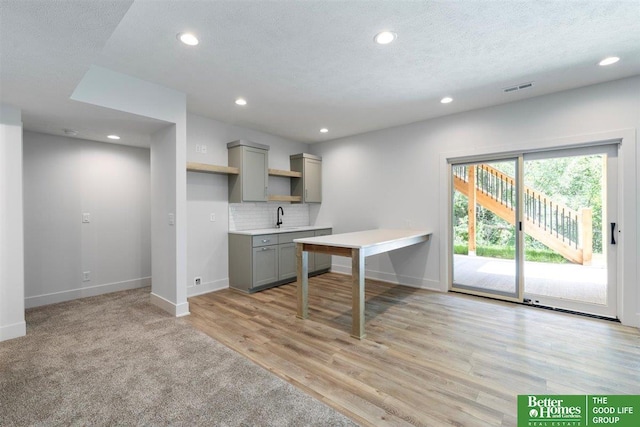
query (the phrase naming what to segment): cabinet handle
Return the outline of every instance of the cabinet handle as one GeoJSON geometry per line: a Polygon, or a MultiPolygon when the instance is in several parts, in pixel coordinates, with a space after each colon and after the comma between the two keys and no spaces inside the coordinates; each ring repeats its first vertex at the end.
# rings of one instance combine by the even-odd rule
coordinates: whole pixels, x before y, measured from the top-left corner
{"type": "Polygon", "coordinates": [[[308,197],[308,189],[305,189],[305,201],[308,197]]]}
{"type": "Polygon", "coordinates": [[[262,239],[262,243],[265,243],[270,242],[270,239],[262,239]]]}
{"type": "Polygon", "coordinates": [[[268,187],[265,187],[264,190],[264,195],[265,199],[267,197],[268,187]]]}
{"type": "Polygon", "coordinates": [[[274,248],[268,247],[264,247],[260,249],[263,251],[274,250],[274,248]]]}

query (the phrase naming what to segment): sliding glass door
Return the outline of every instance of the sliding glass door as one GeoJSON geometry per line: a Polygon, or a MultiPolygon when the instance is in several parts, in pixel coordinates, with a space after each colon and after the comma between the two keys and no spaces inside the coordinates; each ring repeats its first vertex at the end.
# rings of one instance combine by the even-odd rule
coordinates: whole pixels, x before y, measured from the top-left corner
{"type": "Polygon", "coordinates": [[[616,308],[617,170],[617,144],[574,149],[527,153],[511,159],[486,160],[451,164],[451,290],[616,318],[616,308]]]}
{"type": "Polygon", "coordinates": [[[524,270],[525,300],[533,304],[559,308],[616,318],[616,252],[617,228],[612,232],[611,225],[617,223],[617,145],[602,146],[531,154],[524,154],[524,212],[525,248],[524,270]]]}
{"type": "Polygon", "coordinates": [[[501,297],[507,299],[520,301],[522,297],[519,275],[520,269],[518,263],[519,232],[517,228],[519,207],[518,180],[518,159],[509,159],[452,165],[453,196],[452,200],[453,280],[452,289],[475,294],[501,297]]]}

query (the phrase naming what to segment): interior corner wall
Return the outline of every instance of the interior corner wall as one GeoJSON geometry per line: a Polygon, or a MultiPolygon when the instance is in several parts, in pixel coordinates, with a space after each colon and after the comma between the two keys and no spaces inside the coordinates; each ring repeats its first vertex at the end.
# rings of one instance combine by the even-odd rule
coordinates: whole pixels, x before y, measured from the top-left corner
{"type": "MultiPolygon", "coordinates": [[[[368,258],[365,274],[369,277],[443,291],[448,287],[440,267],[447,264],[441,252],[442,233],[440,224],[446,220],[446,196],[442,201],[441,194],[448,186],[440,177],[440,164],[443,153],[479,151],[497,153],[517,149],[533,142],[626,129],[635,135],[640,127],[640,76],[629,78],[510,103],[312,145],[312,153],[323,157],[323,204],[317,208],[317,222],[333,224],[335,233],[382,227],[418,227],[433,230],[432,240],[417,253],[408,251],[403,256],[392,253],[368,258]]],[[[633,315],[626,317],[626,323],[640,325],[640,299],[638,266],[640,218],[638,205],[635,218],[627,218],[632,225],[625,234],[628,250],[623,261],[627,267],[631,264],[636,271],[628,274],[626,280],[633,296],[633,315]]],[[[640,201],[640,154],[637,159],[628,159],[626,175],[631,177],[626,193],[640,201]]],[[[334,256],[333,269],[350,273],[350,260],[334,256]]]]}
{"type": "Polygon", "coordinates": [[[16,108],[1,104],[0,109],[0,341],[16,338],[26,334],[26,326],[24,314],[24,274],[23,229],[22,160],[22,134],[21,111],[16,108]]]}
{"type": "Polygon", "coordinates": [[[27,308],[149,285],[151,273],[150,198],[150,168],[149,149],[125,146],[24,131],[25,304],[27,308]],[[89,214],[89,223],[82,223],[83,213],[89,214]]]}
{"type": "MultiPolygon", "coordinates": [[[[228,232],[229,228],[228,179],[226,175],[194,172],[187,172],[187,271],[186,276],[188,295],[192,296],[228,287],[228,232]],[[201,286],[194,286],[194,277],[201,277],[201,286]],[[211,214],[215,214],[215,221],[211,221],[211,214]]],[[[289,155],[309,151],[309,145],[253,130],[192,114],[187,114],[187,161],[221,165],[228,165],[227,143],[239,139],[245,139],[270,146],[269,155],[269,168],[289,170],[289,155]],[[196,151],[196,146],[207,146],[206,153],[196,151]]],[[[289,178],[270,177],[269,184],[270,193],[289,194],[289,178]]],[[[274,210],[280,205],[284,205],[286,210],[287,203],[274,204],[274,210]]]]}

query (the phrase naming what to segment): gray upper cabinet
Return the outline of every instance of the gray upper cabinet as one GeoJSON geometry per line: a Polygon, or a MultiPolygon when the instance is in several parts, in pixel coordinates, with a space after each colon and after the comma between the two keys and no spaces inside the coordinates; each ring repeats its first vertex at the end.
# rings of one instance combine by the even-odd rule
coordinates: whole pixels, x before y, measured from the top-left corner
{"type": "Polygon", "coordinates": [[[290,167],[292,171],[301,172],[302,178],[291,178],[291,196],[300,196],[303,203],[322,203],[322,158],[309,154],[303,153],[290,156],[290,167]]]}
{"type": "Polygon", "coordinates": [[[268,154],[269,146],[244,140],[239,140],[227,143],[228,153],[228,165],[239,169],[239,175],[230,175],[228,180],[229,190],[229,203],[252,202],[264,202],[268,200],[268,154]]]}

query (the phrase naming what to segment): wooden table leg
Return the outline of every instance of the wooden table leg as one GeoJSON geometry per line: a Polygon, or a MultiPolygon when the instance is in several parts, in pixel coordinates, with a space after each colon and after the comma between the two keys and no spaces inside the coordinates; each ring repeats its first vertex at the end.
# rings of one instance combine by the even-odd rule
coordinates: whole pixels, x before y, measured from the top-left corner
{"type": "Polygon", "coordinates": [[[364,330],[365,318],[364,314],[365,302],[365,276],[364,271],[365,263],[363,251],[355,247],[352,251],[352,329],[351,336],[358,339],[363,339],[366,335],[364,330]]]}
{"type": "Polygon", "coordinates": [[[304,251],[302,243],[296,243],[297,267],[297,317],[303,319],[308,318],[308,252],[304,251]]]}

